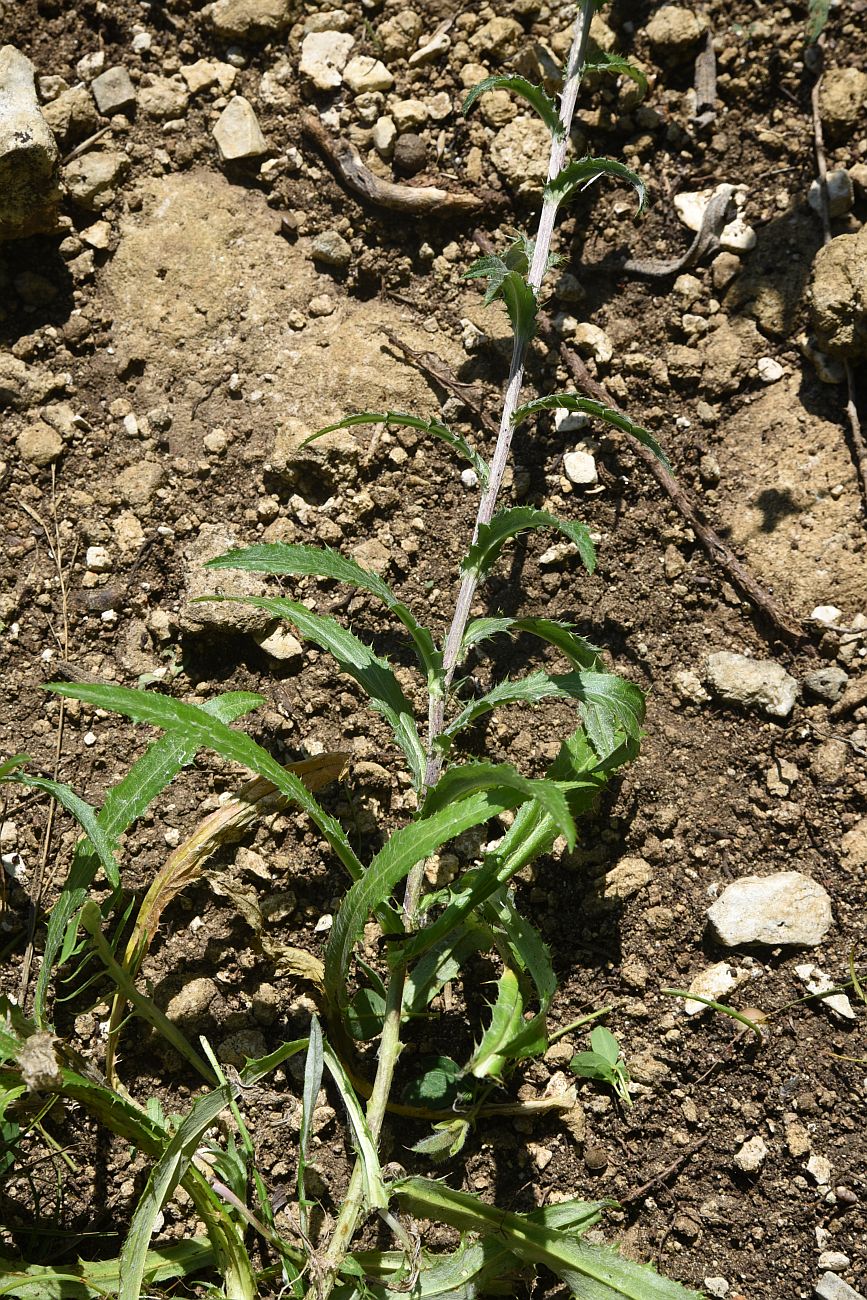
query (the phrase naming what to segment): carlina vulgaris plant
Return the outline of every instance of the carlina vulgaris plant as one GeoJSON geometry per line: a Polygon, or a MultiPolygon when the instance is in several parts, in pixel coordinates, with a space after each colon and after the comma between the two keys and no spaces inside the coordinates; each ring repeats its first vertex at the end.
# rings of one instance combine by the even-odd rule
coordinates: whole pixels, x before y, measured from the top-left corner
{"type": "MultiPolygon", "coordinates": [[[[596,556],[588,528],[532,507],[496,508],[514,431],[535,413],[559,408],[584,414],[632,434],[663,457],[652,436],[623,415],[572,392],[521,402],[525,360],[532,337],[558,209],[605,175],[631,184],[644,204],[643,182],[623,164],[607,158],[566,159],[581,76],[588,67],[641,79],[641,73],[614,55],[586,61],[593,0],[581,0],[558,103],[521,76],[490,77],[468,95],[465,110],[485,91],[503,87],[523,98],[547,125],[552,143],[537,237],[515,236],[503,252],[477,260],[467,276],[487,279],[486,302],[503,299],[515,334],[497,441],[490,465],[464,438],[440,422],[397,412],[362,412],[318,432],[370,424],[415,428],[447,443],[476,469],[481,492],[476,524],[463,559],[454,615],[442,645],[380,576],[328,548],[280,543],[239,549],[210,562],[215,569],[337,580],[378,599],[409,635],[428,691],[427,734],[423,741],[409,700],[390,666],[349,629],[288,596],[237,598],[291,623],[303,637],[329,652],[391,728],[411,774],[419,805],[413,820],[393,831],[369,863],[362,862],[342,826],[315,798],[316,783],[302,766],[283,767],[233,723],[260,700],[237,691],[198,707],[148,691],[87,683],[53,684],[53,691],[158,727],[164,733],[109,794],[99,815],[67,788],[25,775],[21,755],[0,767],[0,781],[45,786],[78,818],[85,832],[49,926],[32,1019],[8,1005],[0,1074],[9,1109],[27,1088],[20,1065],[36,1035],[51,1039],[56,1070],[42,1071],[43,1087],[76,1099],[154,1158],[154,1166],[116,1266],[118,1296],[133,1300],[146,1282],[216,1265],[224,1295],[252,1300],[266,1280],[297,1300],[367,1297],[462,1297],[509,1292],[525,1274],[545,1265],[583,1300],[677,1300],[690,1294],[679,1284],[584,1237],[601,1216],[605,1203],[572,1199],[524,1214],[502,1210],[436,1179],[401,1172],[387,1179],[379,1153],[388,1110],[434,1121],[433,1131],[413,1148],[417,1156],[443,1162],[459,1153],[472,1126],[489,1114],[513,1114],[523,1108],[494,1098],[517,1065],[548,1050],[547,1017],[557,985],[549,953],[534,925],[519,913],[509,883],[561,836],[573,847],[577,818],[589,810],[613,773],[636,756],[644,718],[644,699],[636,685],[605,670],[599,652],[566,623],[543,617],[470,617],[477,591],[511,537],[551,528],[571,541],[590,573],[596,556]],[[331,927],[321,977],[322,1026],[316,1017],[308,1034],[247,1065],[233,1084],[204,1041],[200,1053],[134,985],[142,950],[162,907],[195,872],[209,841],[189,842],[137,921],[122,962],[101,930],[120,900],[119,838],[182,766],[204,746],[256,773],[256,801],[266,790],[306,812],[352,880],[331,927]],[[89,945],[124,999],[179,1051],[211,1088],[181,1120],[138,1107],[112,1075],[96,1082],[51,1034],[47,1003],[51,972],[89,945]],[[464,1065],[442,1054],[426,1066],[398,1103],[393,1086],[406,1028],[478,953],[493,953],[500,969],[488,1019],[464,1065]],[[243,1118],[244,1091],[298,1053],[305,1053],[295,1215],[279,1229],[243,1118]],[[529,779],[511,765],[462,757],[457,741],[471,724],[505,704],[536,704],[549,697],[574,702],[580,718],[544,777],[529,779]],[[312,1113],[326,1071],[343,1102],[357,1158],[326,1241],[312,1240],[309,1170],[312,1113]],[[457,674],[471,652],[496,635],[535,635],[567,660],[568,671],[503,679],[477,697],[466,697],[457,674]],[[158,1214],[179,1183],[186,1188],[209,1237],[193,1258],[155,1256],[150,1244],[158,1214]],[[449,885],[425,891],[425,863],[456,837],[508,812],[507,831],[449,885]],[[417,1221],[434,1220],[461,1230],[461,1244],[453,1253],[424,1253],[417,1221]],[[394,1250],[358,1250],[353,1239],[370,1214],[378,1214],[394,1236],[394,1250]],[[217,1152],[203,1142],[217,1114],[231,1107],[240,1138],[217,1152]],[[384,935],[385,968],[377,970],[355,952],[371,919],[384,935]],[[375,1078],[365,1084],[353,1044],[379,1038],[375,1078]],[[257,1276],[244,1239],[252,1229],[277,1261],[257,1276]],[[100,908],[87,894],[101,866],[114,892],[100,908]]],[[[527,1103],[526,1113],[563,1102],[527,1103]]],[[[112,1052],[121,1024],[112,1016],[112,1052]]],[[[616,1076],[625,1093],[626,1067],[616,1076]]]]}

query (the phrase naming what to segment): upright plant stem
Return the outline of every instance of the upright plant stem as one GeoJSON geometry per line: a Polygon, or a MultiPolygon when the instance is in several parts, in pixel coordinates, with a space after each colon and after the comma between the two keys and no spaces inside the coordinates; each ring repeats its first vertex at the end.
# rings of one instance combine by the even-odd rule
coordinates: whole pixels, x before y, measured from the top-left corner
{"type": "MultiPolygon", "coordinates": [[[[515,336],[509,374],[488,485],[481,498],[473,535],[492,519],[506,467],[513,433],[512,421],[520,399],[526,355],[533,334],[518,329],[515,336]]],[[[385,1016],[373,1089],[367,1108],[367,1121],[374,1140],[378,1139],[401,1045],[400,1028],[406,971],[401,963],[393,972],[389,982],[385,1016]]],[[[443,762],[435,744],[442,730],[448,687],[453,679],[461,644],[478,583],[477,577],[468,572],[462,580],[444,650],[445,689],[430,701],[428,745],[425,784],[428,788],[436,782],[443,762]]],[[[593,0],[581,0],[560,97],[559,118],[560,128],[552,140],[547,176],[550,183],[565,165],[571,127],[581,80],[594,4],[593,0]]],[[[330,1294],[364,1211],[361,1162],[357,1159],[338,1220],[314,1285],[308,1293],[308,1300],[325,1300],[330,1294]]],[[[538,294],[547,267],[558,204],[557,199],[546,189],[527,284],[538,294]]],[[[415,929],[424,873],[424,862],[418,863],[408,875],[402,914],[407,931],[415,929]]]]}

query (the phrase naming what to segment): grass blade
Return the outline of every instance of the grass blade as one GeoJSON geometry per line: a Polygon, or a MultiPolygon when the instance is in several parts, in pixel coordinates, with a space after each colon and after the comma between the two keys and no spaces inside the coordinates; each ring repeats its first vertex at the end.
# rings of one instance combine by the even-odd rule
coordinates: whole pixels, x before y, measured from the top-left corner
{"type": "MultiPolygon", "coordinates": [[[[61,1266],[30,1265],[0,1256],[0,1296],[13,1296],[19,1300],[88,1300],[92,1297],[117,1296],[120,1283],[120,1260],[82,1260],[61,1266]]],[[[143,1281],[148,1290],[159,1284],[199,1274],[213,1266],[214,1252],[207,1238],[194,1237],[174,1244],[157,1246],[147,1252],[144,1260],[143,1281]]]]}
{"type": "MultiPolygon", "coordinates": [[[[99,826],[114,851],[121,835],[134,823],[181,769],[195,757],[198,747],[175,733],[162,737],[149,747],[128,772],[108,793],[97,818],[99,826]]],[[[34,995],[34,1016],[41,1028],[45,1026],[45,1004],[55,961],[62,948],[61,963],[74,946],[77,928],[69,924],[84,902],[99,865],[99,858],[90,840],[81,840],[76,847],[69,875],[49,918],[42,961],[34,995]]],[[[223,722],[230,722],[258,705],[263,697],[241,692],[231,692],[203,704],[204,711],[223,722]]]]}
{"type": "Polygon", "coordinates": [[[179,733],[196,746],[213,749],[224,757],[258,773],[310,816],[354,880],[362,876],[364,869],[338,822],[321,807],[299,778],[286,770],[249,736],[236,731],[209,715],[204,709],[155,693],[124,687],[87,683],[51,683],[47,688],[58,694],[83,700],[96,706],[118,712],[136,721],[179,733]]]}
{"type": "Polygon", "coordinates": [[[134,1214],[120,1257],[120,1285],[117,1300],[138,1300],[141,1293],[148,1250],[157,1216],[178,1186],[199,1146],[202,1136],[222,1111],[228,1106],[233,1094],[230,1086],[226,1085],[197,1100],[186,1118],[151,1171],[146,1188],[134,1214]]]}
{"type": "Polygon", "coordinates": [[[365,569],[350,558],[328,548],[282,543],[275,543],[235,550],[208,562],[206,568],[233,569],[272,575],[309,576],[331,579],[345,583],[376,596],[402,623],[412,638],[430,690],[435,691],[442,681],[442,655],[436,649],[430,632],[419,623],[408,607],[399,600],[389,586],[375,573],[365,569]]]}
{"type": "Polygon", "coordinates": [[[333,618],[315,614],[299,602],[281,597],[206,597],[205,599],[237,602],[263,609],[292,623],[302,635],[329,652],[334,658],[339,668],[353,678],[367,694],[373,709],[387,720],[407,760],[417,789],[423,784],[425,765],[425,752],[417,731],[412,709],[391,668],[357,637],[333,618]]]}
{"type": "Polygon", "coordinates": [[[296,1181],[299,1213],[302,1231],[308,1233],[309,1205],[305,1191],[305,1174],[312,1123],[323,1074],[323,1039],[318,1017],[312,1016],[304,1076],[302,1096],[302,1112],[299,1139],[299,1148],[296,1181]]]}
{"type": "Polygon", "coordinates": [[[362,1108],[343,1065],[329,1044],[325,1043],[323,1050],[324,1061],[340,1093],[352,1130],[355,1148],[361,1163],[365,1201],[369,1209],[387,1209],[389,1197],[384,1184],[377,1149],[362,1108]]]}

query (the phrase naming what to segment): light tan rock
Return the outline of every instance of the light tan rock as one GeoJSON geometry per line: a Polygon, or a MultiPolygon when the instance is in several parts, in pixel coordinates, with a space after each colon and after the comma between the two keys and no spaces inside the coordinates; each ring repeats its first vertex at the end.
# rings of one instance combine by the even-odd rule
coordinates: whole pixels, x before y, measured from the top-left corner
{"type": "Polygon", "coordinates": [[[37,100],[33,65],[27,57],[10,44],[0,48],[0,240],[16,239],[55,229],[60,196],[58,148],[37,100]]]}

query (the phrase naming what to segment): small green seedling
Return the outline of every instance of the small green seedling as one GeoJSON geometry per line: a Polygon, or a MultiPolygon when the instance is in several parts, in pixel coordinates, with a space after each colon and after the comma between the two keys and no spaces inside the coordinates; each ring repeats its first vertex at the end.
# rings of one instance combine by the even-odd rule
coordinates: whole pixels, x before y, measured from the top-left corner
{"type": "Polygon", "coordinates": [[[591,1050],[578,1053],[572,1059],[570,1067],[577,1075],[610,1085],[616,1094],[627,1107],[632,1104],[628,1088],[630,1077],[618,1040],[609,1030],[602,1026],[597,1026],[590,1034],[591,1050]]]}

